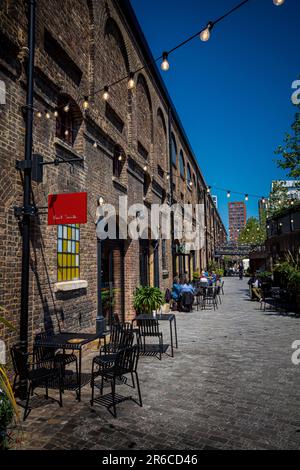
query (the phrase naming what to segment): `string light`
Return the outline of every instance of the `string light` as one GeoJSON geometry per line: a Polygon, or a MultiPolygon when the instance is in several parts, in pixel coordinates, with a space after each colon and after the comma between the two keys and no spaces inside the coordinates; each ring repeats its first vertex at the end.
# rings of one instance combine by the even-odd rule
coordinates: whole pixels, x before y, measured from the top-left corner
{"type": "Polygon", "coordinates": [[[210,39],[212,29],[214,25],[212,22],[209,22],[207,25],[206,30],[205,28],[202,32],[201,30],[200,37],[201,41],[206,42],[210,39]]]}
{"type": "Polygon", "coordinates": [[[247,193],[245,196],[245,201],[248,201],[249,200],[249,196],[247,193]]]}
{"type": "Polygon", "coordinates": [[[97,145],[97,142],[94,142],[93,147],[95,148],[99,147],[97,145]]]}
{"type": "Polygon", "coordinates": [[[69,136],[69,131],[67,130],[65,130],[64,134],[66,137],[69,136]]]}
{"type": "Polygon", "coordinates": [[[50,113],[48,113],[50,112],[46,110],[45,112],[45,116],[48,121],[51,117],[50,113]]]}
{"type": "Polygon", "coordinates": [[[264,205],[266,201],[264,195],[262,198],[262,202],[264,205]]]}
{"type": "Polygon", "coordinates": [[[230,198],[231,196],[231,191],[227,191],[227,198],[230,198]]]}
{"type": "MultiPolygon", "coordinates": [[[[154,64],[163,58],[163,61],[161,65],[162,70],[165,71],[169,70],[170,66],[168,59],[169,55],[178,49],[184,46],[190,42],[195,38],[200,36],[201,40],[205,42],[210,38],[213,27],[231,15],[251,1],[252,0],[244,0],[215,20],[211,21],[207,24],[206,28],[189,37],[182,42],[171,49],[167,52],[164,52],[163,55],[145,64],[140,67],[135,71],[119,79],[105,87],[102,87],[94,92],[95,95],[99,93],[104,91],[103,98],[106,102],[109,98],[109,89],[114,86],[125,80],[128,80],[128,86],[131,90],[135,85],[134,80],[132,75],[134,75],[138,72],[145,69],[154,64]]],[[[89,108],[88,98],[86,95],[84,98],[83,107],[85,110],[89,108]]],[[[274,5],[279,6],[284,4],[285,0],[273,0],[274,5]]],[[[69,104],[64,107],[64,111],[67,112],[70,110],[69,104]]],[[[58,113],[56,110],[54,114],[58,118],[58,113]]]]}
{"type": "Polygon", "coordinates": [[[147,173],[148,167],[146,165],[145,165],[143,169],[145,173],[146,171],[147,173]]]}
{"type": "Polygon", "coordinates": [[[168,54],[167,52],[163,52],[163,60],[161,65],[161,69],[164,71],[168,71],[170,69],[170,65],[168,61],[168,54]]]}
{"type": "Polygon", "coordinates": [[[208,186],[207,189],[207,190],[208,195],[211,191],[211,186],[208,186]]]}
{"type": "Polygon", "coordinates": [[[88,98],[89,97],[85,96],[83,104],[83,109],[86,110],[89,108],[89,103],[88,98]]]}
{"type": "Polygon", "coordinates": [[[129,90],[133,90],[135,87],[135,81],[134,77],[135,75],[133,71],[132,73],[131,71],[130,76],[128,83],[128,88],[129,90]]]}
{"type": "Polygon", "coordinates": [[[41,111],[38,111],[37,113],[37,117],[40,118],[42,118],[42,114],[41,111]]]}
{"type": "Polygon", "coordinates": [[[119,155],[118,160],[118,161],[122,161],[123,159],[122,155],[119,155]]]}
{"type": "Polygon", "coordinates": [[[104,87],[103,99],[106,101],[110,100],[109,99],[109,87],[107,86],[104,87]]]}
{"type": "Polygon", "coordinates": [[[54,116],[57,118],[59,114],[57,110],[54,111],[54,116]]]}

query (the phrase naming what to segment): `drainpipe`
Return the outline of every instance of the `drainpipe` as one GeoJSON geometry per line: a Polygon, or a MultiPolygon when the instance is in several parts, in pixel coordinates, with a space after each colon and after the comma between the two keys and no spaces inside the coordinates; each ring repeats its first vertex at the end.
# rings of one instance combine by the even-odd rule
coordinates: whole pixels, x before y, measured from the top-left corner
{"type": "MultiPolygon", "coordinates": [[[[28,61],[27,76],[28,74],[26,105],[24,108],[26,114],[25,121],[25,151],[24,160],[22,164],[24,172],[23,195],[23,206],[21,210],[22,216],[22,261],[21,284],[21,298],[20,321],[20,346],[23,353],[26,354],[28,350],[28,315],[29,293],[30,255],[30,232],[31,218],[35,211],[31,201],[32,154],[33,136],[33,116],[34,112],[33,105],[34,83],[35,34],[36,6],[36,0],[28,0],[28,61]]],[[[27,382],[25,372],[26,362],[24,366],[20,379],[20,397],[26,396],[27,388],[27,382]]]]}
{"type": "MultiPolygon", "coordinates": [[[[171,123],[172,119],[172,114],[171,107],[169,107],[168,112],[168,128],[169,150],[169,162],[170,170],[169,177],[171,202],[171,207],[174,203],[173,180],[173,173],[172,150],[172,127],[171,123]]],[[[174,233],[174,214],[172,211],[171,216],[171,236],[172,258],[172,279],[174,278],[176,270],[175,244],[174,233]]]]}

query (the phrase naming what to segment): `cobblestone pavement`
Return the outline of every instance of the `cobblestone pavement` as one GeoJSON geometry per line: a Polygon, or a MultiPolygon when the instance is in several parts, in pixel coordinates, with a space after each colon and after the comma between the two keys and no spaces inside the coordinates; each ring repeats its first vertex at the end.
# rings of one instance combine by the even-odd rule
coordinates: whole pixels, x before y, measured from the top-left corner
{"type": "MultiPolygon", "coordinates": [[[[300,449],[300,366],[293,365],[291,359],[292,352],[291,345],[296,339],[300,340],[300,319],[292,315],[284,315],[271,311],[263,312],[259,310],[259,304],[248,300],[246,281],[230,278],[225,281],[225,295],[218,311],[203,311],[177,314],[179,341],[179,350],[175,350],[175,358],[164,356],[162,361],[152,357],[141,357],[139,369],[144,405],[142,409],[130,400],[118,405],[118,418],[114,419],[106,409],[98,406],[90,407],[90,389],[87,385],[83,390],[82,403],[76,403],[73,393],[65,392],[63,409],[55,403],[33,410],[24,425],[23,449],[93,449],[97,450],[124,449],[300,449]]],[[[89,370],[92,356],[86,356],[85,365],[89,370]]],[[[168,325],[163,324],[166,338],[168,337],[168,325]]],[[[130,389],[123,385],[120,389],[126,394],[130,389]]]]}

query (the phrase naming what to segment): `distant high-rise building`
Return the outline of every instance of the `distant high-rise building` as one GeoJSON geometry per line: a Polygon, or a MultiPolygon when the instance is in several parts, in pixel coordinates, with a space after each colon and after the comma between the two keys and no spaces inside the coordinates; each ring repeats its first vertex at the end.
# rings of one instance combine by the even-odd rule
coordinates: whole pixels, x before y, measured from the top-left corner
{"type": "Polygon", "coordinates": [[[212,195],[212,199],[216,208],[218,209],[218,197],[214,195],[212,195]]]}
{"type": "Polygon", "coordinates": [[[230,237],[230,241],[238,241],[239,236],[241,231],[245,228],[246,224],[246,206],[244,202],[231,202],[228,204],[229,210],[229,225],[230,237]]]}

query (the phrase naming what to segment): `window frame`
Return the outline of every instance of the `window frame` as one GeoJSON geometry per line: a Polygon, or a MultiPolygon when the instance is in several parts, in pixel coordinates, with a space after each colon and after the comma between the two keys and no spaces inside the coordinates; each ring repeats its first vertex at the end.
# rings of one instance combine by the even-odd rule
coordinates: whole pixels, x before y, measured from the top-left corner
{"type": "Polygon", "coordinates": [[[56,249],[57,255],[57,282],[69,282],[76,281],[80,280],[81,263],[80,246],[81,242],[80,225],[78,224],[64,224],[57,226],[57,245],[56,249]],[[65,236],[65,230],[67,230],[67,236],[65,236]],[[69,237],[69,230],[71,230],[71,234],[69,237]],[[71,248],[69,251],[69,244],[71,244],[71,248]],[[75,276],[72,274],[75,269],[75,276]],[[75,237],[73,237],[74,231],[75,229],[75,237]],[[78,257],[78,264],[77,261],[77,255],[78,257]],[[73,249],[75,243],[75,249],[73,249]],[[75,257],[75,260],[72,258],[75,257]],[[66,245],[66,249],[64,248],[66,245]]]}

